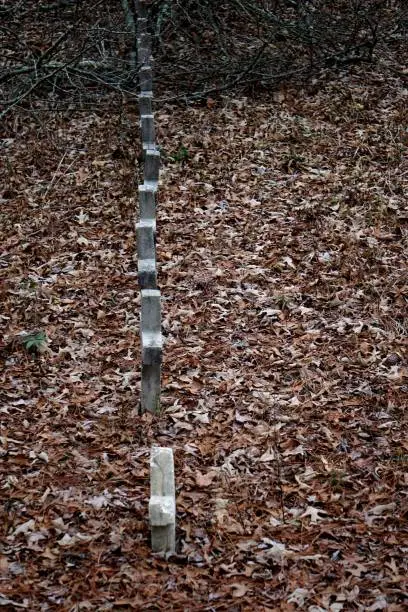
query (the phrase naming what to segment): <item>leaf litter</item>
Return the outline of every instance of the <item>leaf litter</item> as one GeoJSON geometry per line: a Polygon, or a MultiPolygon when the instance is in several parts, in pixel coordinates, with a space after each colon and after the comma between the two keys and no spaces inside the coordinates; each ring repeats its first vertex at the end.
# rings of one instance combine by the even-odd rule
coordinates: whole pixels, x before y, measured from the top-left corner
{"type": "Polygon", "coordinates": [[[165,340],[162,416],[139,415],[139,291],[137,285],[134,228],[137,175],[137,109],[126,109],[135,129],[124,137],[118,130],[120,109],[113,105],[96,113],[73,111],[68,119],[59,114],[40,122],[19,116],[17,132],[9,128],[1,212],[2,336],[1,425],[1,607],[35,610],[123,610],[127,609],[230,610],[403,610],[407,589],[407,536],[408,446],[406,437],[408,386],[407,351],[407,221],[406,92],[398,80],[355,68],[337,80],[322,81],[318,91],[290,90],[277,101],[223,98],[217,105],[159,108],[155,114],[162,152],[184,151],[182,162],[164,155],[158,211],[158,257],[165,340]],[[168,559],[150,553],[147,508],[149,492],[149,451],[152,444],[172,446],[176,461],[178,552],[168,559]],[[21,335],[47,340],[47,351],[28,352],[20,341],[21,335]]]}

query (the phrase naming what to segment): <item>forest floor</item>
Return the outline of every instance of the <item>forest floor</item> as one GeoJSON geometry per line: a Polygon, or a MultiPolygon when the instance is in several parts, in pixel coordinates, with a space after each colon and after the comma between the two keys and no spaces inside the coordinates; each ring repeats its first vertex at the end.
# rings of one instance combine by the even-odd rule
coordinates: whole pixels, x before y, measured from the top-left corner
{"type": "Polygon", "coordinates": [[[349,73],[259,99],[224,97],[196,107],[164,106],[155,110],[158,138],[163,155],[158,212],[158,256],[165,342],[161,417],[139,414],[140,355],[135,233],[138,125],[137,108],[112,105],[100,110],[10,117],[2,145],[0,233],[1,310],[1,497],[0,604],[4,610],[218,610],[398,611],[406,609],[408,542],[407,340],[408,266],[408,161],[408,91],[400,77],[355,67],[349,73]],[[173,447],[175,453],[177,496],[177,554],[167,559],[151,553],[147,509],[149,494],[149,451],[153,444],[173,447]]]}

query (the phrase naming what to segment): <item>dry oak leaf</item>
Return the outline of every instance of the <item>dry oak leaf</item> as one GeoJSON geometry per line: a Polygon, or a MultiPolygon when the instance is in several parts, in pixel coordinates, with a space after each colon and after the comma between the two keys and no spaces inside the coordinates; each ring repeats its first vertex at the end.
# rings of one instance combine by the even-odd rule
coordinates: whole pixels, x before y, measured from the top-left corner
{"type": "Polygon", "coordinates": [[[287,600],[288,603],[290,603],[298,605],[299,607],[303,607],[306,599],[308,598],[310,594],[308,590],[303,588],[296,588],[289,596],[287,600]]]}
{"type": "Polygon", "coordinates": [[[232,597],[236,598],[240,598],[244,596],[247,592],[248,590],[248,586],[244,584],[237,583],[233,583],[232,585],[231,583],[232,591],[232,597]]]}
{"type": "Polygon", "coordinates": [[[195,474],[195,476],[196,484],[200,487],[206,487],[212,484],[212,482],[216,476],[216,472],[212,471],[210,471],[206,474],[202,474],[201,472],[197,470],[195,474]]]}
{"type": "Polygon", "coordinates": [[[368,514],[373,514],[379,516],[383,514],[384,512],[389,511],[394,511],[396,507],[396,503],[392,501],[392,503],[382,505],[378,505],[373,507],[368,510],[368,514]]]}
{"type": "Polygon", "coordinates": [[[312,506],[308,506],[306,510],[300,517],[300,518],[304,518],[308,516],[310,517],[310,523],[315,524],[322,520],[324,520],[327,518],[327,512],[320,508],[316,508],[312,506]],[[321,514],[326,515],[326,516],[320,516],[321,514]]]}

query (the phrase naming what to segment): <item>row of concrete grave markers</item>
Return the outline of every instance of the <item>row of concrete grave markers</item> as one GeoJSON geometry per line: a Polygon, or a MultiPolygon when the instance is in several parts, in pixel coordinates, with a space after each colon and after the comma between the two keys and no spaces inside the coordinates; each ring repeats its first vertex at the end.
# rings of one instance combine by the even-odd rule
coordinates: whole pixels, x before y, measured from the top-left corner
{"type": "MultiPolygon", "coordinates": [[[[151,39],[147,31],[147,18],[139,16],[137,20],[137,50],[140,93],[139,98],[141,138],[144,155],[143,184],[139,185],[139,219],[136,225],[137,238],[138,274],[139,285],[141,289],[141,335],[142,357],[141,390],[141,410],[156,413],[160,411],[160,397],[162,350],[160,291],[157,287],[156,232],[156,205],[159,176],[160,154],[155,141],[154,115],[152,110],[153,96],[152,90],[151,39]]],[[[144,15],[144,4],[138,2],[138,15],[144,15]]]]}
{"type": "MultiPolygon", "coordinates": [[[[139,185],[139,219],[136,225],[139,285],[141,289],[141,317],[140,321],[142,356],[141,389],[141,410],[158,414],[160,407],[161,367],[163,346],[161,330],[161,319],[160,292],[157,287],[156,230],[156,209],[160,159],[160,153],[156,146],[153,108],[151,53],[151,39],[148,33],[145,4],[141,1],[136,1],[137,18],[137,46],[140,92],[139,98],[140,126],[144,160],[143,184],[139,185]]],[[[173,453],[172,448],[152,447],[150,462],[151,494],[149,502],[149,516],[151,528],[151,543],[154,552],[175,553],[175,533],[176,513],[174,467],[173,453]]]]}

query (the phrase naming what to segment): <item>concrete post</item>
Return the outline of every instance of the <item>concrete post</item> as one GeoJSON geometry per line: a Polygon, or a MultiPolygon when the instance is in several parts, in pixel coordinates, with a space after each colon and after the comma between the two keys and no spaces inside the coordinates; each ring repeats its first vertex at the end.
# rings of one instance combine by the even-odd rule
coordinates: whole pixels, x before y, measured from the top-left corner
{"type": "Polygon", "coordinates": [[[141,337],[142,359],[141,403],[142,412],[147,411],[155,413],[159,412],[160,408],[160,386],[162,353],[163,343],[161,331],[161,316],[160,291],[156,289],[143,289],[141,292],[141,337]]]}
{"type": "Polygon", "coordinates": [[[176,514],[175,491],[174,464],[173,452],[171,448],[161,447],[153,447],[151,450],[150,467],[151,485],[151,494],[149,504],[149,515],[151,527],[151,539],[152,549],[154,552],[175,553],[175,536],[176,514]]]}
{"type": "Polygon", "coordinates": [[[147,33],[148,25],[148,19],[144,17],[141,16],[137,18],[137,30],[138,36],[147,33]]]}
{"type": "Polygon", "coordinates": [[[139,195],[139,212],[140,220],[152,219],[155,224],[156,218],[156,197],[157,189],[150,185],[144,183],[138,187],[139,195]]]}
{"type": "Polygon", "coordinates": [[[138,46],[151,50],[151,37],[149,33],[146,30],[142,32],[138,32],[137,43],[138,46]]]}
{"type": "Polygon", "coordinates": [[[158,149],[148,149],[145,151],[144,172],[144,182],[149,186],[153,187],[157,189],[159,177],[160,157],[160,153],[158,149]]]}
{"type": "Polygon", "coordinates": [[[145,115],[141,115],[140,122],[142,141],[143,150],[155,148],[155,137],[154,114],[147,114],[145,115]]]}
{"type": "Polygon", "coordinates": [[[155,289],[157,285],[156,258],[155,239],[155,221],[152,219],[145,219],[136,224],[138,251],[138,278],[141,289],[155,289]]]}
{"type": "Polygon", "coordinates": [[[149,48],[142,47],[138,46],[137,51],[138,63],[141,67],[145,66],[149,66],[151,63],[151,52],[149,48]]]}
{"type": "Polygon", "coordinates": [[[150,65],[142,65],[139,71],[139,77],[140,91],[152,91],[153,87],[152,86],[152,70],[150,65]]]}
{"type": "Polygon", "coordinates": [[[140,116],[147,115],[152,115],[153,101],[153,95],[152,91],[142,91],[138,97],[139,101],[139,110],[140,116]]]}

